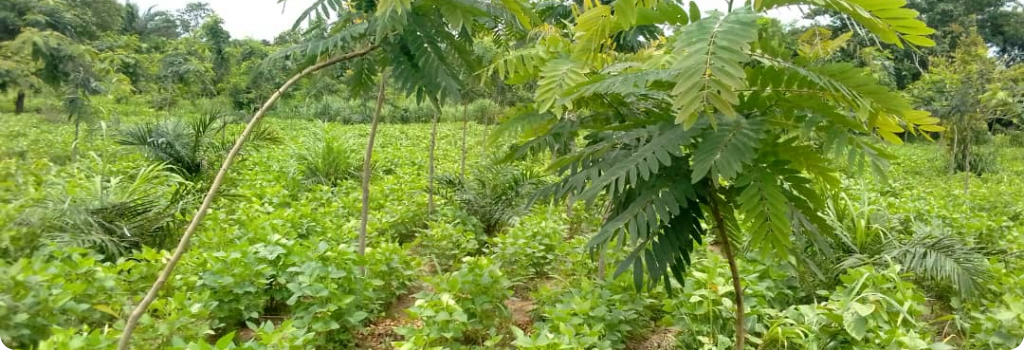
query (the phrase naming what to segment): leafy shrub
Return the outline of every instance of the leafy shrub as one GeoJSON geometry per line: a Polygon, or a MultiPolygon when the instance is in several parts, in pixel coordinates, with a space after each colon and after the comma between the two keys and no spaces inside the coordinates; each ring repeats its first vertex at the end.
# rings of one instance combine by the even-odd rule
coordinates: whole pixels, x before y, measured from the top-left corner
{"type": "Polygon", "coordinates": [[[223,251],[206,252],[200,259],[205,263],[196,285],[196,290],[208,293],[210,302],[207,306],[218,329],[233,330],[259,320],[287,318],[295,322],[296,327],[303,328],[316,335],[313,341],[318,346],[351,344],[353,331],[357,329],[372,315],[383,310],[385,305],[407,289],[413,279],[416,263],[396,245],[386,244],[367,250],[365,257],[360,258],[351,246],[331,246],[325,240],[315,244],[285,239],[279,239],[273,243],[239,244],[223,251]],[[364,265],[366,271],[365,276],[361,269],[364,265]]]}
{"type": "Polygon", "coordinates": [[[356,124],[367,123],[371,121],[371,115],[369,114],[372,110],[368,104],[355,100],[328,97],[319,100],[308,105],[303,113],[323,122],[336,122],[344,124],[356,124]]]}
{"type": "Polygon", "coordinates": [[[558,252],[568,228],[562,222],[561,218],[547,213],[543,215],[536,215],[528,217],[518,225],[511,228],[504,233],[489,239],[488,254],[498,263],[505,268],[511,278],[539,276],[556,272],[551,268],[562,256],[558,252]]]}
{"type": "MultiPolygon", "coordinates": [[[[966,300],[962,303],[953,303],[957,308],[962,309],[957,312],[959,318],[955,325],[962,328],[962,332],[965,339],[964,349],[1011,348],[1018,346],[1024,329],[1024,295],[1018,290],[1005,293],[997,299],[982,301],[978,305],[966,300]]],[[[1020,272],[1006,273],[1002,280],[996,285],[1004,287],[1019,283],[1022,276],[1020,272]]],[[[1004,292],[1007,288],[1001,288],[1004,292]]]]}
{"type": "MultiPolygon", "coordinates": [[[[999,160],[997,152],[991,148],[986,148],[978,147],[973,149],[970,155],[970,171],[974,174],[979,176],[983,174],[997,172],[999,168],[999,160]]],[[[966,164],[966,153],[957,153],[948,161],[952,162],[952,168],[957,172],[963,172],[967,171],[966,164]]]]}
{"type": "Polygon", "coordinates": [[[8,265],[0,259],[0,289],[0,316],[0,339],[13,348],[31,348],[40,341],[49,338],[52,327],[78,327],[85,325],[100,327],[114,320],[116,316],[98,311],[113,307],[109,303],[119,299],[117,292],[117,276],[105,271],[100,256],[81,249],[66,248],[53,250],[49,253],[38,253],[29,258],[20,259],[8,265]]]}
{"type": "Polygon", "coordinates": [[[605,285],[586,278],[573,279],[565,289],[542,288],[538,293],[537,301],[540,305],[539,313],[544,319],[535,325],[537,331],[528,336],[517,331],[515,343],[519,349],[622,349],[633,332],[644,326],[645,306],[647,302],[644,298],[639,298],[625,279],[605,285]]]}
{"type": "Polygon", "coordinates": [[[61,189],[52,191],[27,214],[31,225],[40,232],[46,241],[53,242],[58,249],[77,247],[93,249],[103,255],[108,260],[115,260],[145,245],[157,247],[166,247],[170,229],[175,221],[170,209],[174,205],[165,193],[165,186],[178,182],[176,178],[163,172],[164,166],[151,165],[130,176],[106,176],[106,170],[84,172],[84,177],[74,181],[56,184],[61,189]]]}
{"type": "Polygon", "coordinates": [[[170,110],[170,109],[178,104],[178,100],[173,94],[169,93],[155,93],[150,96],[149,106],[155,110],[164,111],[170,110]]]}
{"type": "Polygon", "coordinates": [[[925,324],[914,321],[925,312],[925,297],[918,289],[901,278],[899,265],[883,270],[877,270],[873,267],[867,266],[851,270],[840,278],[843,284],[832,293],[827,301],[817,305],[802,305],[789,308],[783,312],[785,317],[801,325],[801,332],[791,333],[802,337],[801,342],[812,349],[830,345],[845,348],[868,349],[929,349],[932,344],[930,331],[925,324]]]}
{"type": "Polygon", "coordinates": [[[496,124],[500,119],[503,108],[496,103],[488,99],[480,99],[475,101],[474,101],[467,106],[467,115],[468,119],[480,124],[496,124]]]}
{"type": "Polygon", "coordinates": [[[399,104],[395,104],[389,105],[387,109],[384,113],[381,121],[387,123],[401,124],[420,123],[430,123],[436,114],[435,109],[428,104],[421,104],[410,102],[399,104]]]}
{"type": "MultiPolygon", "coordinates": [[[[251,339],[243,341],[237,341],[238,335],[234,332],[224,335],[215,342],[211,343],[202,338],[189,342],[179,339],[159,349],[184,350],[216,350],[239,349],[262,350],[295,350],[308,349],[307,344],[311,342],[313,335],[304,329],[296,328],[293,321],[283,321],[278,327],[271,322],[265,322],[261,325],[252,327],[251,332],[251,339]]],[[[105,349],[114,348],[118,340],[119,334],[107,331],[91,330],[87,326],[84,330],[72,329],[55,329],[54,336],[39,344],[39,350],[78,350],[105,349]]],[[[143,343],[137,339],[135,343],[136,347],[143,348],[137,343],[143,343]]]]}
{"type": "Polygon", "coordinates": [[[419,236],[413,243],[421,256],[429,257],[436,266],[439,272],[448,271],[465,257],[477,254],[483,246],[483,235],[478,223],[473,220],[462,220],[450,221],[433,221],[428,223],[428,228],[422,231],[419,236]]]}
{"type": "Polygon", "coordinates": [[[397,349],[407,350],[441,347],[457,349],[472,345],[481,345],[492,346],[501,339],[500,335],[509,323],[511,315],[504,305],[504,301],[512,296],[511,283],[501,272],[498,265],[485,258],[466,258],[460,270],[433,278],[427,291],[416,294],[417,302],[406,312],[422,324],[415,326],[406,326],[399,328],[398,333],[404,336],[405,340],[394,344],[397,349]]]}
{"type": "Polygon", "coordinates": [[[417,201],[406,201],[394,207],[388,207],[375,210],[375,217],[378,217],[381,225],[376,231],[378,235],[385,239],[398,242],[403,244],[413,242],[421,232],[430,232],[430,222],[423,219],[428,216],[427,204],[425,200],[417,201]]]}
{"type": "Polygon", "coordinates": [[[308,184],[329,186],[334,187],[347,180],[360,178],[362,170],[362,160],[356,147],[352,144],[342,142],[325,134],[320,140],[310,140],[305,143],[305,150],[298,155],[298,161],[303,177],[303,181],[308,184]]]}
{"type": "Polygon", "coordinates": [[[457,176],[449,175],[442,176],[438,178],[439,194],[448,201],[458,204],[459,208],[479,220],[484,225],[484,233],[490,236],[495,236],[511,225],[515,224],[519,217],[527,212],[526,204],[535,191],[546,184],[541,175],[532,171],[525,170],[510,166],[488,166],[471,174],[471,178],[464,180],[457,176]]]}
{"type": "Polygon", "coordinates": [[[1006,133],[1010,147],[1024,148],[1024,131],[1007,131],[1006,133]]]}

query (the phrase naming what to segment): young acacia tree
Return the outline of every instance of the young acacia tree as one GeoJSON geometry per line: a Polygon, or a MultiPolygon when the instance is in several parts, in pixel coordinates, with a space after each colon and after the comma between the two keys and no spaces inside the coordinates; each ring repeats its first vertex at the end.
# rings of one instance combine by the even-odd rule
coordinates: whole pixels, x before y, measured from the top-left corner
{"type": "Polygon", "coordinates": [[[989,49],[975,28],[965,30],[963,37],[958,40],[959,46],[953,53],[947,56],[934,58],[929,73],[909,87],[909,94],[916,103],[943,120],[950,130],[943,139],[948,148],[950,173],[964,172],[964,193],[968,192],[971,177],[986,170],[976,166],[975,147],[981,143],[977,136],[987,134],[989,118],[999,118],[1005,97],[998,93],[1014,85],[1014,80],[1008,76],[1009,70],[989,55],[989,49]]]}
{"type": "Polygon", "coordinates": [[[784,44],[780,32],[761,25],[763,12],[785,5],[807,5],[834,10],[862,26],[880,41],[901,46],[926,46],[934,44],[926,36],[932,32],[903,1],[849,0],[759,0],[726,13],[702,13],[693,5],[671,0],[619,0],[612,2],[587,0],[575,8],[574,24],[566,30],[543,24],[530,33],[533,43],[506,53],[491,67],[510,82],[536,83],[535,103],[509,122],[531,131],[521,147],[569,128],[585,134],[586,144],[550,164],[562,178],[546,192],[556,199],[609,202],[608,219],[588,245],[600,248],[614,242],[631,251],[618,265],[616,274],[632,271],[637,289],[663,284],[671,292],[673,279],[681,282],[694,250],[709,234],[716,238],[730,266],[736,302],[735,349],[743,349],[746,337],[742,291],[736,248],[750,249],[780,259],[792,254],[792,235],[816,236],[828,228],[821,215],[824,193],[838,187],[840,167],[869,165],[883,175],[887,154],[877,142],[901,143],[895,133],[942,130],[928,113],[914,110],[896,93],[879,84],[868,72],[851,64],[808,59],[784,44]],[[672,28],[633,53],[616,49],[616,37],[644,24],[672,28]]]}

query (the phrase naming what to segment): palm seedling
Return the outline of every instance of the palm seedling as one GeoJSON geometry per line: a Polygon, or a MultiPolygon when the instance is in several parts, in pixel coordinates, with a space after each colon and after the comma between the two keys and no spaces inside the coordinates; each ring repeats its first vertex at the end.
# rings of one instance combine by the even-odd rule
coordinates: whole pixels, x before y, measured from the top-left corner
{"type": "Polygon", "coordinates": [[[208,170],[207,157],[214,152],[217,146],[213,136],[224,129],[227,124],[220,113],[212,112],[203,114],[198,117],[183,121],[178,119],[155,123],[150,123],[133,126],[126,129],[117,141],[120,145],[133,146],[143,149],[147,156],[155,161],[167,164],[173,172],[191,181],[199,178],[208,170]]]}
{"type": "Polygon", "coordinates": [[[297,155],[298,162],[304,183],[308,185],[322,185],[330,187],[334,187],[345,181],[360,178],[362,164],[355,146],[332,137],[325,132],[321,136],[307,139],[303,144],[304,150],[297,155]]]}
{"type": "Polygon", "coordinates": [[[856,204],[844,195],[830,198],[827,204],[826,219],[834,229],[831,235],[826,236],[831,248],[828,253],[820,252],[827,258],[819,266],[829,266],[828,275],[836,279],[847,270],[866,265],[876,265],[885,268],[892,264],[899,265],[903,272],[912,274],[922,286],[953,290],[957,296],[973,296],[983,292],[985,283],[990,277],[985,252],[939,226],[913,222],[907,230],[890,220],[883,210],[874,206],[856,204]]]}
{"type": "Polygon", "coordinates": [[[93,249],[111,260],[117,259],[144,245],[160,247],[164,245],[169,231],[174,221],[169,205],[160,186],[181,181],[178,176],[166,174],[164,165],[150,165],[129,176],[107,176],[101,171],[88,174],[82,181],[83,187],[73,192],[74,184],[64,184],[64,190],[51,193],[41,203],[28,213],[30,224],[40,226],[44,242],[52,242],[56,248],[69,247],[81,247],[93,249]]]}
{"type": "Polygon", "coordinates": [[[456,204],[459,208],[477,219],[483,224],[485,233],[492,238],[508,227],[514,225],[519,217],[525,214],[527,201],[532,194],[547,183],[540,174],[529,170],[524,170],[510,166],[488,166],[476,172],[469,178],[464,180],[459,176],[445,175],[438,178],[440,196],[448,201],[456,204]]]}

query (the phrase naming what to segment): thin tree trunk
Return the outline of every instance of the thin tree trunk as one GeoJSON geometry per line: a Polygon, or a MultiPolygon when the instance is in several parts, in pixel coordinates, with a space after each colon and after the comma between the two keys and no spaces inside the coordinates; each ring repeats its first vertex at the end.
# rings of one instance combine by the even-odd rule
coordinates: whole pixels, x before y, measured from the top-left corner
{"type": "Polygon", "coordinates": [[[964,163],[965,167],[964,190],[964,195],[967,196],[969,192],[969,186],[971,175],[971,159],[972,147],[974,142],[973,137],[973,130],[969,128],[967,134],[965,135],[967,139],[964,145],[965,151],[965,158],[964,163]]]}
{"type": "Polygon", "coordinates": [[[967,196],[969,191],[969,186],[971,174],[971,163],[970,165],[971,157],[971,149],[968,143],[965,148],[965,159],[964,163],[965,169],[964,174],[965,172],[964,181],[964,195],[967,196]]]}
{"type": "Polygon", "coordinates": [[[305,76],[335,64],[365,55],[375,50],[378,46],[374,44],[355,52],[335,57],[309,67],[294,76],[282,85],[262,106],[252,118],[225,158],[204,199],[181,238],[174,252],[141,302],[131,313],[118,344],[117,350],[128,350],[132,334],[140,319],[157,296],[160,290],[168,280],[176,265],[180,260],[188,247],[191,237],[195,232],[207,213],[235,158],[252,132],[266,113],[284,93],[290,87],[305,76]]]}
{"type": "Polygon", "coordinates": [[[732,245],[729,239],[726,231],[725,224],[718,202],[719,200],[717,187],[713,186],[712,200],[710,206],[715,223],[718,238],[721,242],[722,246],[722,252],[725,256],[729,265],[735,297],[736,314],[735,315],[735,329],[736,337],[734,350],[744,350],[746,333],[745,324],[745,315],[743,293],[738,266],[732,250],[732,245]]]}
{"type": "Polygon", "coordinates": [[[76,117],[75,124],[75,129],[73,139],[71,157],[71,162],[73,163],[77,162],[78,155],[79,151],[80,127],[81,121],[76,117]]]}
{"type": "Polygon", "coordinates": [[[484,126],[483,139],[481,146],[481,155],[485,158],[487,154],[490,123],[490,118],[491,118],[489,114],[486,114],[483,119],[484,126]]]}
{"type": "MultiPolygon", "coordinates": [[[[371,164],[376,135],[378,129],[380,116],[385,98],[386,76],[382,73],[380,82],[376,109],[371,124],[371,128],[369,132],[368,141],[364,158],[362,178],[362,205],[360,229],[359,232],[358,253],[361,257],[365,254],[368,222],[370,189],[371,164]]],[[[365,273],[365,266],[362,271],[365,273]]]]}
{"type": "Polygon", "coordinates": [[[432,122],[432,128],[430,138],[429,149],[428,172],[428,215],[433,215],[435,208],[434,196],[435,188],[435,160],[436,142],[438,125],[441,112],[438,107],[432,122]]]}
{"type": "Polygon", "coordinates": [[[958,129],[955,125],[953,128],[953,145],[952,150],[950,156],[949,169],[949,173],[951,177],[955,174],[956,156],[958,152],[958,129]]]}
{"type": "MultiPolygon", "coordinates": [[[[606,277],[606,271],[607,259],[606,252],[608,248],[607,243],[598,245],[598,249],[600,249],[597,262],[598,266],[597,277],[599,281],[605,281],[606,277]]],[[[604,207],[601,222],[602,226],[606,224],[611,214],[611,203],[609,200],[604,207]]]]}
{"type": "MultiPolygon", "coordinates": [[[[567,218],[572,218],[574,214],[574,194],[570,192],[567,197],[567,205],[566,212],[567,218]]],[[[575,139],[570,139],[568,143],[568,148],[565,153],[570,154],[575,151],[576,143],[575,139]]],[[[558,158],[553,157],[555,161],[558,158]]]]}
{"type": "Polygon", "coordinates": [[[461,177],[464,182],[466,175],[467,148],[467,134],[469,122],[468,115],[468,105],[463,105],[463,122],[462,139],[461,162],[461,177]]]}
{"type": "Polygon", "coordinates": [[[25,91],[19,90],[17,94],[16,100],[15,103],[15,114],[20,114],[24,113],[25,109],[26,95],[25,91]]]}

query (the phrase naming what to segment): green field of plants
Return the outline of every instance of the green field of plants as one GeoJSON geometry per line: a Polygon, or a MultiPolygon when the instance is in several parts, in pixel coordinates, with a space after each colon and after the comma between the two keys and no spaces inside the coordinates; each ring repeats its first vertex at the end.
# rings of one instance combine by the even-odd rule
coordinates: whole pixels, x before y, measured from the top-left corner
{"type": "Polygon", "coordinates": [[[1013,349],[1024,341],[1024,64],[1023,4],[1011,1],[760,0],[710,11],[707,2],[664,0],[567,1],[383,0],[318,0],[274,41],[233,38],[208,3],[194,3],[174,12],[109,0],[0,0],[0,349],[321,349],[752,350],[785,349],[1013,349]],[[783,23],[768,11],[793,11],[801,4],[810,23],[783,23]]]}

